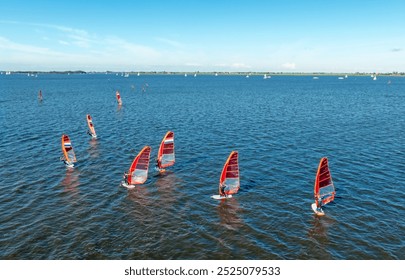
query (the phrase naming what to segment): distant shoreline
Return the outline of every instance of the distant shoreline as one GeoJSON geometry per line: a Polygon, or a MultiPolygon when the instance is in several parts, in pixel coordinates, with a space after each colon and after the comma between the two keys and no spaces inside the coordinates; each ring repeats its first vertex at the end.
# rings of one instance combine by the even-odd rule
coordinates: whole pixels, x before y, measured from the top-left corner
{"type": "Polygon", "coordinates": [[[373,72],[341,72],[343,73],[335,72],[252,72],[240,72],[220,71],[216,72],[184,71],[81,71],[83,70],[67,71],[4,71],[0,71],[0,75],[20,74],[25,74],[29,75],[34,74],[116,74],[121,75],[125,74],[133,76],[142,75],[186,75],[198,75],[239,76],[262,76],[267,75],[268,77],[275,76],[347,76],[369,76],[373,75],[384,76],[405,76],[405,72],[371,73],[373,72]]]}

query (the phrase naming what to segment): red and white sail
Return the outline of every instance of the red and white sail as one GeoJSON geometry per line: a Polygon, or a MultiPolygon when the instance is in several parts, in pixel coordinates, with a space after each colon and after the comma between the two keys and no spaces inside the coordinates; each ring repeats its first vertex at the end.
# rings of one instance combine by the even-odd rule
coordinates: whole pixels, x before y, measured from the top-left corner
{"type": "Polygon", "coordinates": [[[62,147],[63,157],[65,161],[69,164],[74,164],[72,163],[76,162],[76,157],[73,148],[72,144],[68,135],[63,134],[62,137],[61,141],[62,147]]]}
{"type": "Polygon", "coordinates": [[[221,196],[221,189],[224,185],[226,186],[224,190],[225,194],[228,195],[237,193],[240,187],[239,165],[238,164],[238,152],[236,151],[232,151],[223,167],[222,172],[220,177],[219,188],[219,193],[221,196]]]}
{"type": "Polygon", "coordinates": [[[122,102],[120,94],[118,90],[116,92],[116,97],[118,105],[122,105],[122,102]]]}
{"type": "Polygon", "coordinates": [[[331,175],[328,164],[328,159],[324,156],[320,161],[317,172],[315,180],[314,189],[315,203],[318,208],[334,200],[335,194],[335,190],[331,175]],[[319,201],[321,201],[321,205],[319,205],[319,201]]]}
{"type": "Polygon", "coordinates": [[[174,165],[175,161],[174,140],[174,134],[172,131],[168,131],[161,142],[159,149],[158,154],[157,160],[158,168],[165,168],[174,165]]]}
{"type": "Polygon", "coordinates": [[[86,116],[86,117],[89,130],[90,133],[93,138],[96,138],[97,136],[93,123],[92,118],[88,113],[86,116]]]}
{"type": "Polygon", "coordinates": [[[133,185],[139,184],[143,184],[147,179],[148,175],[148,171],[150,158],[151,149],[149,146],[145,146],[134,159],[130,167],[128,174],[128,184],[133,185]]]}

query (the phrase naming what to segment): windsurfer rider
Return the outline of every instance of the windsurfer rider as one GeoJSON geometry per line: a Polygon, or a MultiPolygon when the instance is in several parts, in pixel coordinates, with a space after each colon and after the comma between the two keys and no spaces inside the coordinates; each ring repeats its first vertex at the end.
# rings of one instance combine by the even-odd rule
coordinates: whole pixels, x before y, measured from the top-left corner
{"type": "Polygon", "coordinates": [[[62,155],[60,158],[60,159],[64,164],[65,166],[69,167],[73,167],[74,165],[66,160],[62,155]]]}
{"type": "Polygon", "coordinates": [[[161,172],[165,171],[161,168],[161,165],[159,159],[156,159],[156,161],[155,170],[156,170],[160,172],[163,171],[161,172]]]}
{"type": "Polygon", "coordinates": [[[317,198],[317,211],[322,212],[323,211],[321,205],[322,207],[322,200],[320,196],[318,197],[317,198]]]}
{"type": "Polygon", "coordinates": [[[227,196],[227,194],[225,192],[225,188],[228,187],[224,184],[220,186],[220,196],[228,197],[227,196]]]}
{"type": "Polygon", "coordinates": [[[124,171],[123,179],[124,177],[124,182],[127,184],[129,184],[128,180],[128,176],[129,174],[125,172],[124,171]]]}

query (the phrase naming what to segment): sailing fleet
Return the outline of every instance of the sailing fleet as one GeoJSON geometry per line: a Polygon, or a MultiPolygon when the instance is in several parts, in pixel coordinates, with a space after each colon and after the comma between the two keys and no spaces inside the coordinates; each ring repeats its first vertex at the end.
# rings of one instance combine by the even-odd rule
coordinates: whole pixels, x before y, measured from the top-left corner
{"type": "MultiPolygon", "coordinates": [[[[335,189],[330,172],[327,158],[323,157],[320,161],[315,179],[314,190],[314,203],[311,204],[311,208],[317,216],[321,216],[326,215],[322,207],[327,204],[333,201],[335,197],[335,189]]],[[[212,195],[211,198],[218,200],[223,200],[231,198],[238,193],[240,186],[240,177],[238,157],[238,151],[232,151],[225,162],[220,175],[217,195],[212,195]]],[[[135,156],[127,172],[124,172],[123,179],[121,185],[126,188],[131,189],[146,182],[148,177],[151,150],[151,146],[144,146],[140,152],[135,156]]],[[[160,144],[156,160],[155,169],[160,174],[164,174],[167,168],[175,165],[175,156],[174,131],[168,131],[164,136],[160,144]]],[[[68,135],[63,134],[61,138],[61,143],[62,155],[60,159],[65,164],[66,168],[73,169],[77,160],[74,151],[72,143],[68,135]]],[[[91,115],[87,113],[86,118],[88,129],[87,134],[97,140],[97,136],[91,115]]],[[[115,96],[119,107],[123,104],[118,89],[115,96]]],[[[42,91],[40,90],[37,98],[41,101],[43,100],[42,91]]]]}

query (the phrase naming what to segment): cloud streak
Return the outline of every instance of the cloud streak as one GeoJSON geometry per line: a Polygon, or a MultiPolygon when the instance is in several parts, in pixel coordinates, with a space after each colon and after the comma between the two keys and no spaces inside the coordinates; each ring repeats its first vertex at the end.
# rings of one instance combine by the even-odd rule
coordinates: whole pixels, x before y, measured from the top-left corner
{"type": "Polygon", "coordinates": [[[153,38],[157,41],[161,43],[163,43],[171,46],[177,48],[184,48],[184,45],[181,43],[177,41],[165,38],[157,37],[155,38],[153,38]]]}
{"type": "Polygon", "coordinates": [[[155,63],[159,62],[161,57],[161,53],[155,49],[141,44],[134,43],[118,37],[102,36],[95,34],[91,34],[85,30],[58,25],[34,23],[12,22],[8,21],[9,24],[19,24],[27,26],[39,27],[48,30],[45,35],[41,35],[42,40],[46,42],[46,47],[38,46],[38,41],[31,43],[21,42],[0,36],[0,59],[4,65],[15,65],[24,61],[24,65],[32,64],[35,65],[42,65],[46,68],[53,66],[61,67],[65,63],[66,67],[78,67],[83,69],[95,66],[100,68],[103,64],[105,69],[122,67],[127,68],[136,65],[155,63]]]}

